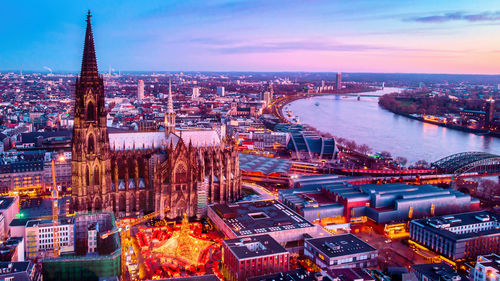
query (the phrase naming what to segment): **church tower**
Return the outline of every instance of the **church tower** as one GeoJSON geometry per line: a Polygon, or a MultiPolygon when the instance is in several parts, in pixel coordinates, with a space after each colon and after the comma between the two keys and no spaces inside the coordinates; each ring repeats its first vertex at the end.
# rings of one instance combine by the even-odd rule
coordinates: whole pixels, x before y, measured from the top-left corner
{"type": "Polygon", "coordinates": [[[164,121],[165,133],[166,137],[168,137],[170,133],[175,133],[175,112],[173,108],[172,90],[171,87],[171,80],[169,80],[169,90],[168,101],[167,110],[164,117],[164,121]]]}
{"type": "Polygon", "coordinates": [[[106,120],[107,113],[105,106],[104,86],[103,79],[98,72],[91,21],[91,15],[89,10],[86,21],[87,23],[80,77],[76,78],[75,91],[74,124],[72,142],[72,204],[74,211],[95,211],[105,209],[112,209],[109,203],[107,186],[111,183],[111,175],[109,141],[106,120]]]}

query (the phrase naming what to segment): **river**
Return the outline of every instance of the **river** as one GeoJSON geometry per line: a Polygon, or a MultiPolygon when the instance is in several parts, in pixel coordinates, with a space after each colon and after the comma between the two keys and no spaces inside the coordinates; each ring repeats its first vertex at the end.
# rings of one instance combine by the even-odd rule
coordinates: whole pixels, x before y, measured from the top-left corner
{"type": "MultiPolygon", "coordinates": [[[[394,157],[401,156],[408,158],[408,163],[423,159],[429,162],[435,161],[443,157],[456,153],[470,151],[482,151],[496,154],[500,154],[500,139],[489,136],[482,136],[438,126],[407,118],[382,109],[378,104],[378,97],[361,97],[359,102],[356,97],[326,95],[297,100],[292,102],[284,107],[284,112],[288,107],[292,112],[293,116],[298,116],[300,123],[307,124],[322,132],[349,139],[354,140],[359,144],[367,144],[374,152],[389,151],[394,157]]],[[[398,88],[386,88],[375,92],[359,93],[371,95],[381,95],[403,90],[398,88]]]]}

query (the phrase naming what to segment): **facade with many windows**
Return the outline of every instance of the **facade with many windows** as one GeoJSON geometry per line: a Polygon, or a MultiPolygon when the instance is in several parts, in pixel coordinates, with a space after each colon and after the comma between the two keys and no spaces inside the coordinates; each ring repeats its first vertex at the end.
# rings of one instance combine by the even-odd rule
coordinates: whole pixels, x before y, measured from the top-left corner
{"type": "Polygon", "coordinates": [[[225,280],[236,281],[245,281],[249,277],[258,276],[286,271],[289,269],[289,252],[286,250],[275,240],[270,236],[264,233],[264,235],[224,240],[222,247],[222,255],[223,271],[225,280]]]}
{"type": "Polygon", "coordinates": [[[379,255],[376,249],[350,233],[344,235],[337,235],[326,237],[307,239],[305,241],[304,255],[309,258],[322,269],[355,268],[368,268],[376,265],[375,259],[379,255]]]}
{"type": "Polygon", "coordinates": [[[474,258],[480,255],[500,252],[500,215],[485,211],[480,211],[423,219],[415,220],[410,223],[410,239],[415,242],[448,258],[455,260],[466,258],[474,258]]]}
{"type": "MultiPolygon", "coordinates": [[[[26,256],[31,259],[36,257],[37,253],[40,251],[50,251],[54,249],[54,235],[53,224],[51,220],[31,220],[26,223],[25,231],[26,251],[26,256]]],[[[75,251],[74,234],[74,222],[72,218],[60,218],[59,221],[58,232],[58,236],[60,253],[71,253],[75,251]]]]}

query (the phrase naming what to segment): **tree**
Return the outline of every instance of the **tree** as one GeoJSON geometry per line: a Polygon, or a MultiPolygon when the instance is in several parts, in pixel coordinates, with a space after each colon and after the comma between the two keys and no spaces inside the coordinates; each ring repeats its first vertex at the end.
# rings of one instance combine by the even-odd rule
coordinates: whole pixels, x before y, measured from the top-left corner
{"type": "Polygon", "coordinates": [[[372,151],[372,150],[369,146],[365,144],[362,144],[358,146],[357,149],[359,153],[366,154],[372,151]]]}
{"type": "Polygon", "coordinates": [[[407,159],[407,158],[400,156],[398,156],[395,161],[402,166],[405,166],[408,160],[407,159]]]}
{"type": "Polygon", "coordinates": [[[347,140],[344,145],[345,145],[346,148],[351,151],[356,151],[357,149],[357,145],[355,141],[353,140],[347,140]]]}
{"type": "Polygon", "coordinates": [[[416,166],[419,167],[421,167],[425,168],[429,166],[428,162],[425,160],[419,160],[416,162],[416,166]]]}

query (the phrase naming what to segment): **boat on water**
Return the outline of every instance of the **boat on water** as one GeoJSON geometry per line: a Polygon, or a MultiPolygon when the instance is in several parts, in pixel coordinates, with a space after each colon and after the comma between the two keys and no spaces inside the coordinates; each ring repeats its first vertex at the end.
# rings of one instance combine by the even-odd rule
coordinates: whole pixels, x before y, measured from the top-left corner
{"type": "Polygon", "coordinates": [[[317,102],[316,101],[315,106],[319,106],[319,102],[317,102]]]}

